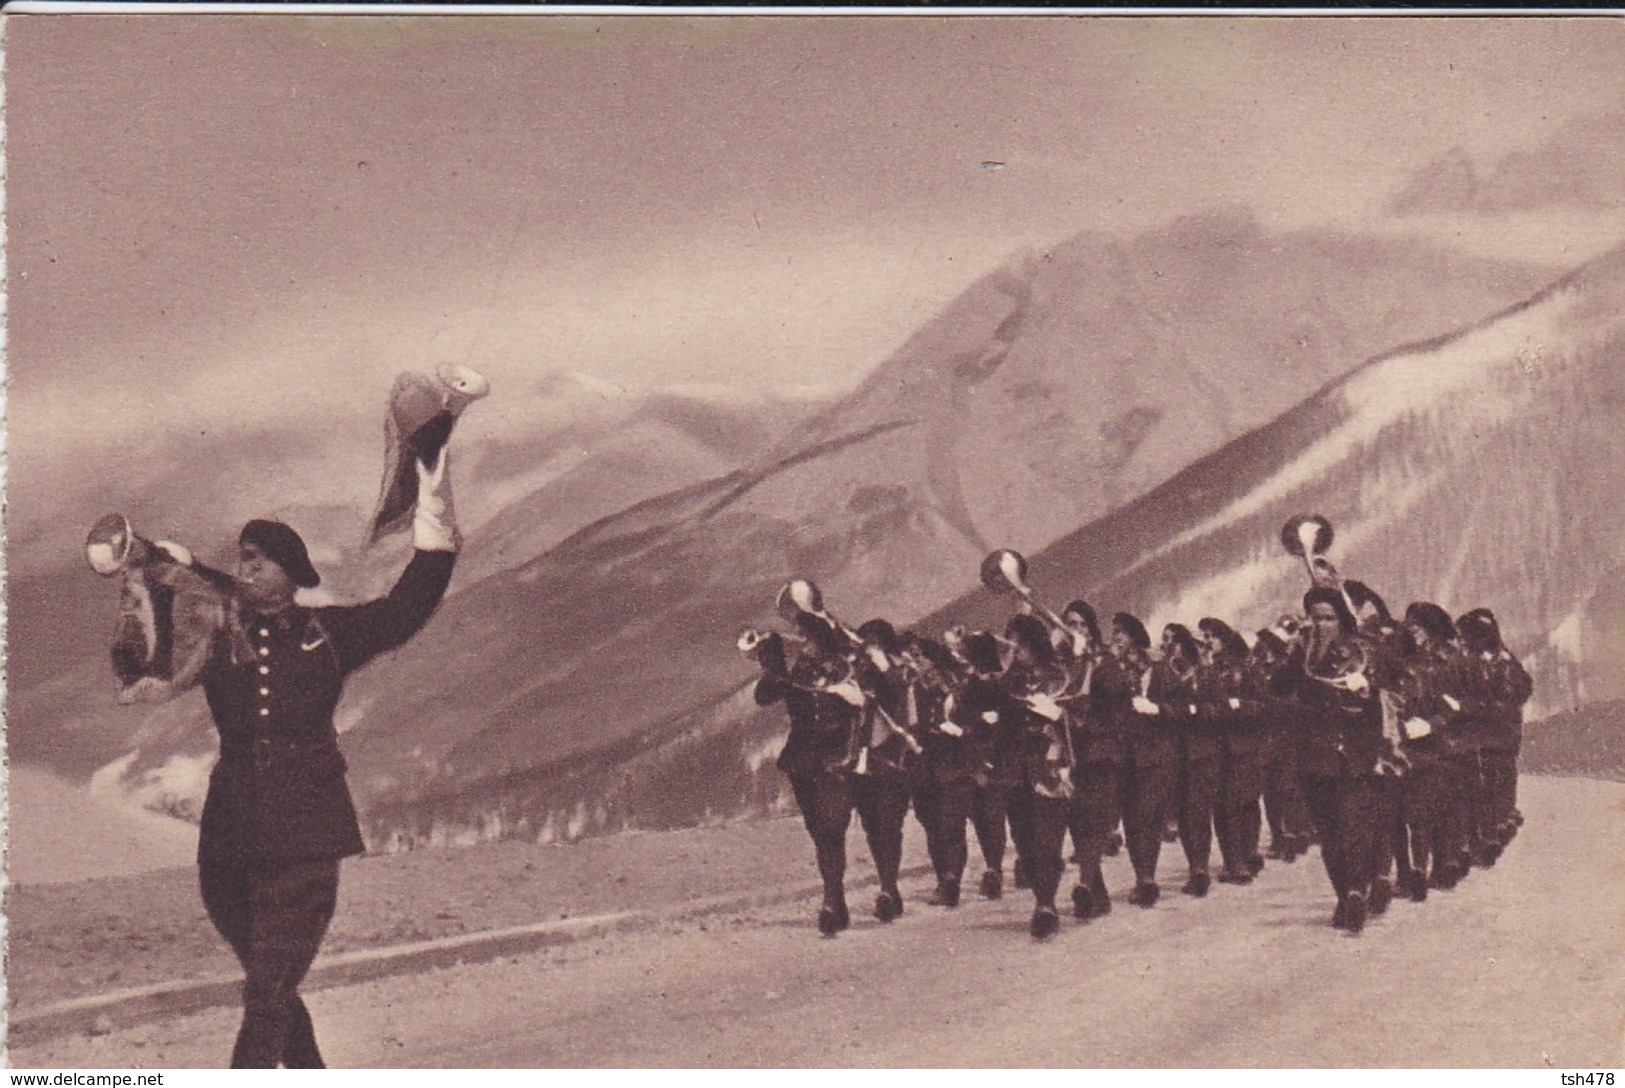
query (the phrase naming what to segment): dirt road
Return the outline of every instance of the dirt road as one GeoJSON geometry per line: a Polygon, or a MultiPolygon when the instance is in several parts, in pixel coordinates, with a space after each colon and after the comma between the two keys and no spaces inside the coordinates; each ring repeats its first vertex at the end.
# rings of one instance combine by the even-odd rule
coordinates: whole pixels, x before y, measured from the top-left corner
{"type": "MultiPolygon", "coordinates": [[[[854,899],[854,929],[833,940],[820,939],[811,925],[814,902],[732,912],[476,966],[464,966],[314,993],[308,998],[330,1063],[348,1067],[847,1066],[1233,1067],[1238,1066],[1617,1066],[1625,1056],[1625,786],[1580,779],[1528,780],[1522,801],[1529,825],[1499,865],[1420,905],[1401,901],[1356,939],[1328,927],[1331,899],[1317,857],[1270,867],[1250,889],[1218,886],[1201,902],[1177,894],[1184,866],[1177,845],[1164,850],[1163,903],[1145,912],[1119,901],[1111,916],[1083,925],[1066,918],[1056,939],[1038,944],[1025,934],[1031,899],[1021,892],[994,903],[971,897],[956,912],[927,907],[925,882],[907,885],[908,913],[887,927],[867,916],[868,898],[854,899]]],[[[222,1063],[236,1025],[236,1012],[222,1009],[103,1034],[58,1038],[11,1054],[13,1065],[29,1067],[193,1067],[222,1063]]],[[[1121,857],[1108,870],[1108,883],[1121,894],[1129,880],[1121,857]]]]}

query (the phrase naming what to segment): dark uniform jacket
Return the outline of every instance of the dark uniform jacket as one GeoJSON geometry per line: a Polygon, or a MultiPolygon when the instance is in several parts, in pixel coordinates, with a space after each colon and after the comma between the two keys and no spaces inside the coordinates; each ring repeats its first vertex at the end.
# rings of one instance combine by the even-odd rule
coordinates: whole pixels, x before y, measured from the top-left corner
{"type": "MultiPolygon", "coordinates": [[[[903,668],[892,662],[883,672],[866,656],[858,659],[854,676],[868,701],[863,711],[862,739],[871,749],[866,761],[868,773],[872,775],[907,774],[915,761],[914,747],[919,743],[910,712],[912,683],[903,668]]],[[[918,716],[917,696],[914,695],[915,709],[914,718],[918,716]]]]}
{"type": "Polygon", "coordinates": [[[1010,738],[1012,733],[1020,727],[1024,708],[995,681],[981,675],[972,675],[953,697],[948,719],[964,732],[965,750],[971,764],[971,777],[979,786],[1002,788],[1013,786],[1017,780],[1017,768],[1012,756],[1015,747],[1010,738]]]}
{"type": "Polygon", "coordinates": [[[1462,697],[1464,718],[1468,721],[1481,749],[1510,752],[1518,750],[1521,744],[1523,707],[1532,695],[1532,680],[1520,662],[1507,650],[1503,648],[1492,652],[1463,653],[1465,689],[1462,697]]]}
{"type": "Polygon", "coordinates": [[[1295,696],[1301,712],[1297,736],[1298,773],[1312,777],[1363,777],[1373,774],[1383,750],[1382,711],[1376,688],[1369,683],[1361,690],[1353,690],[1332,681],[1343,680],[1357,672],[1364,677],[1365,650],[1357,638],[1350,636],[1337,641],[1312,670],[1307,666],[1304,646],[1296,647],[1286,665],[1276,676],[1277,694],[1295,696]]]}
{"type": "Polygon", "coordinates": [[[789,776],[809,778],[849,772],[856,751],[857,731],[861,723],[862,709],[838,695],[817,688],[850,680],[851,671],[845,662],[814,655],[801,655],[788,675],[764,674],[754,689],[755,700],[760,706],[783,700],[790,718],[789,735],[777,761],[778,768],[789,776]]]}
{"type": "Polygon", "coordinates": [[[1037,700],[1048,692],[1061,690],[1065,676],[1056,668],[1027,670],[1012,666],[1000,680],[1009,701],[1006,727],[999,735],[1003,758],[1014,770],[1017,780],[1044,797],[1071,797],[1071,765],[1064,709],[1056,702],[1050,712],[1061,712],[1054,719],[1039,710],[1037,700]]]}
{"type": "Polygon", "coordinates": [[[1117,693],[1126,691],[1131,682],[1120,668],[1116,668],[1107,655],[1093,654],[1076,662],[1077,679],[1072,686],[1072,694],[1059,700],[1067,711],[1076,763],[1119,765],[1124,761],[1126,743],[1120,716],[1109,712],[1115,682],[1117,693]]]}
{"type": "Polygon", "coordinates": [[[1198,676],[1197,726],[1194,732],[1216,734],[1224,751],[1233,756],[1253,755],[1260,751],[1264,738],[1266,700],[1260,675],[1245,661],[1219,660],[1202,668],[1198,676]]]}
{"type": "Polygon", "coordinates": [[[456,557],[453,552],[417,551],[389,595],[361,605],[292,609],[271,618],[246,613],[217,632],[201,680],[219,736],[220,756],[211,777],[202,815],[198,856],[201,863],[244,864],[280,860],[337,858],[362,853],[363,846],[333,719],[346,676],[380,654],[399,646],[423,627],[445,593],[456,557]]]}
{"type": "Polygon", "coordinates": [[[1137,662],[1130,664],[1111,656],[1104,660],[1096,678],[1097,707],[1100,715],[1110,717],[1110,726],[1125,739],[1125,763],[1143,767],[1177,765],[1179,757],[1179,724],[1176,716],[1183,708],[1170,699],[1175,687],[1171,674],[1164,663],[1137,662]],[[1154,715],[1141,714],[1133,708],[1133,697],[1142,695],[1161,706],[1161,712],[1154,715]]]}

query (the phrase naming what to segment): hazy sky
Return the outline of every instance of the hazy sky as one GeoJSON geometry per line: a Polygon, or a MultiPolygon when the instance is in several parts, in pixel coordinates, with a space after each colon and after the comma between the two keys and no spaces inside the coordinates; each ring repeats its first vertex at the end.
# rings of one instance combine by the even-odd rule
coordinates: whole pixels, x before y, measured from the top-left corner
{"type": "Polygon", "coordinates": [[[14,482],[31,459],[211,417],[273,425],[300,413],[375,432],[381,396],[394,372],[452,359],[485,369],[500,390],[521,390],[545,370],[581,371],[612,384],[854,382],[973,277],[1025,246],[1049,244],[1082,229],[1134,230],[1221,202],[1247,202],[1269,223],[1437,232],[1473,248],[1572,263],[1624,238],[1625,179],[1625,24],[1606,18],[675,18],[18,15],[6,18],[9,437],[14,482]],[[1542,150],[1566,141],[1596,184],[1548,197],[1542,150]],[[1422,219],[1390,214],[1405,186],[1424,187],[1422,219]]]}

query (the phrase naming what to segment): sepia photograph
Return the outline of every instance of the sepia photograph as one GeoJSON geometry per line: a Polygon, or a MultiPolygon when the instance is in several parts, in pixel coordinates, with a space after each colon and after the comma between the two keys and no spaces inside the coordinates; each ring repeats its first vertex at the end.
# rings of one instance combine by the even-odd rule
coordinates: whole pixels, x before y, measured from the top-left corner
{"type": "Polygon", "coordinates": [[[773,11],[101,10],[38,1],[4,13],[4,1065],[34,1070],[1480,1069],[1582,1071],[1625,1065],[1625,25],[1618,15],[773,11]]]}

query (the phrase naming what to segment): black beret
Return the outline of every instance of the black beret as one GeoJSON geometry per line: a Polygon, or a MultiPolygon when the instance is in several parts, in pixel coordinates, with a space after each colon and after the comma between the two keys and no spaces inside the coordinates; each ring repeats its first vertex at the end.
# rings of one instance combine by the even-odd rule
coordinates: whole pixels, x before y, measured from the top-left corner
{"type": "Polygon", "coordinates": [[[239,545],[251,544],[280,567],[295,585],[304,588],[312,588],[320,584],[320,577],[312,565],[305,545],[298,533],[289,526],[279,521],[256,519],[245,524],[239,535],[239,545]]]}
{"type": "Polygon", "coordinates": [[[1092,640],[1097,644],[1102,641],[1095,611],[1090,604],[1080,598],[1067,604],[1063,610],[1062,615],[1063,619],[1072,616],[1080,617],[1092,640]]]}
{"type": "Polygon", "coordinates": [[[1502,642],[1497,620],[1488,608],[1478,608],[1466,613],[1457,619],[1456,626],[1463,639],[1476,647],[1499,647],[1502,642]]]}
{"type": "Polygon", "coordinates": [[[1233,628],[1222,620],[1214,617],[1204,617],[1198,624],[1200,630],[1217,641],[1223,652],[1230,656],[1243,659],[1247,657],[1248,651],[1245,641],[1233,628]]]}
{"type": "Polygon", "coordinates": [[[1113,625],[1124,633],[1142,650],[1149,649],[1151,643],[1150,638],[1143,624],[1138,618],[1127,612],[1119,612],[1113,616],[1113,625]]]}
{"type": "Polygon", "coordinates": [[[886,653],[894,655],[900,652],[903,644],[893,625],[883,618],[875,618],[867,621],[858,628],[856,633],[861,640],[877,646],[886,653]]]}
{"type": "Polygon", "coordinates": [[[1456,636],[1456,628],[1447,612],[1440,606],[1431,602],[1413,602],[1407,607],[1405,618],[1408,623],[1413,623],[1424,630],[1432,637],[1439,640],[1447,640],[1456,636]]]}
{"type": "Polygon", "coordinates": [[[1316,604],[1329,604],[1336,613],[1342,628],[1346,633],[1355,631],[1357,624],[1342,593],[1338,590],[1329,587],[1317,586],[1306,592],[1302,600],[1303,611],[1307,615],[1316,604]]]}
{"type": "Polygon", "coordinates": [[[977,672],[993,674],[1003,671],[997,641],[990,632],[976,632],[967,637],[963,644],[963,650],[966,661],[977,672]]]}
{"type": "Polygon", "coordinates": [[[1197,644],[1191,632],[1185,625],[1178,623],[1169,623],[1163,629],[1163,640],[1171,640],[1176,648],[1193,660],[1197,658],[1199,651],[1197,644]]]}

